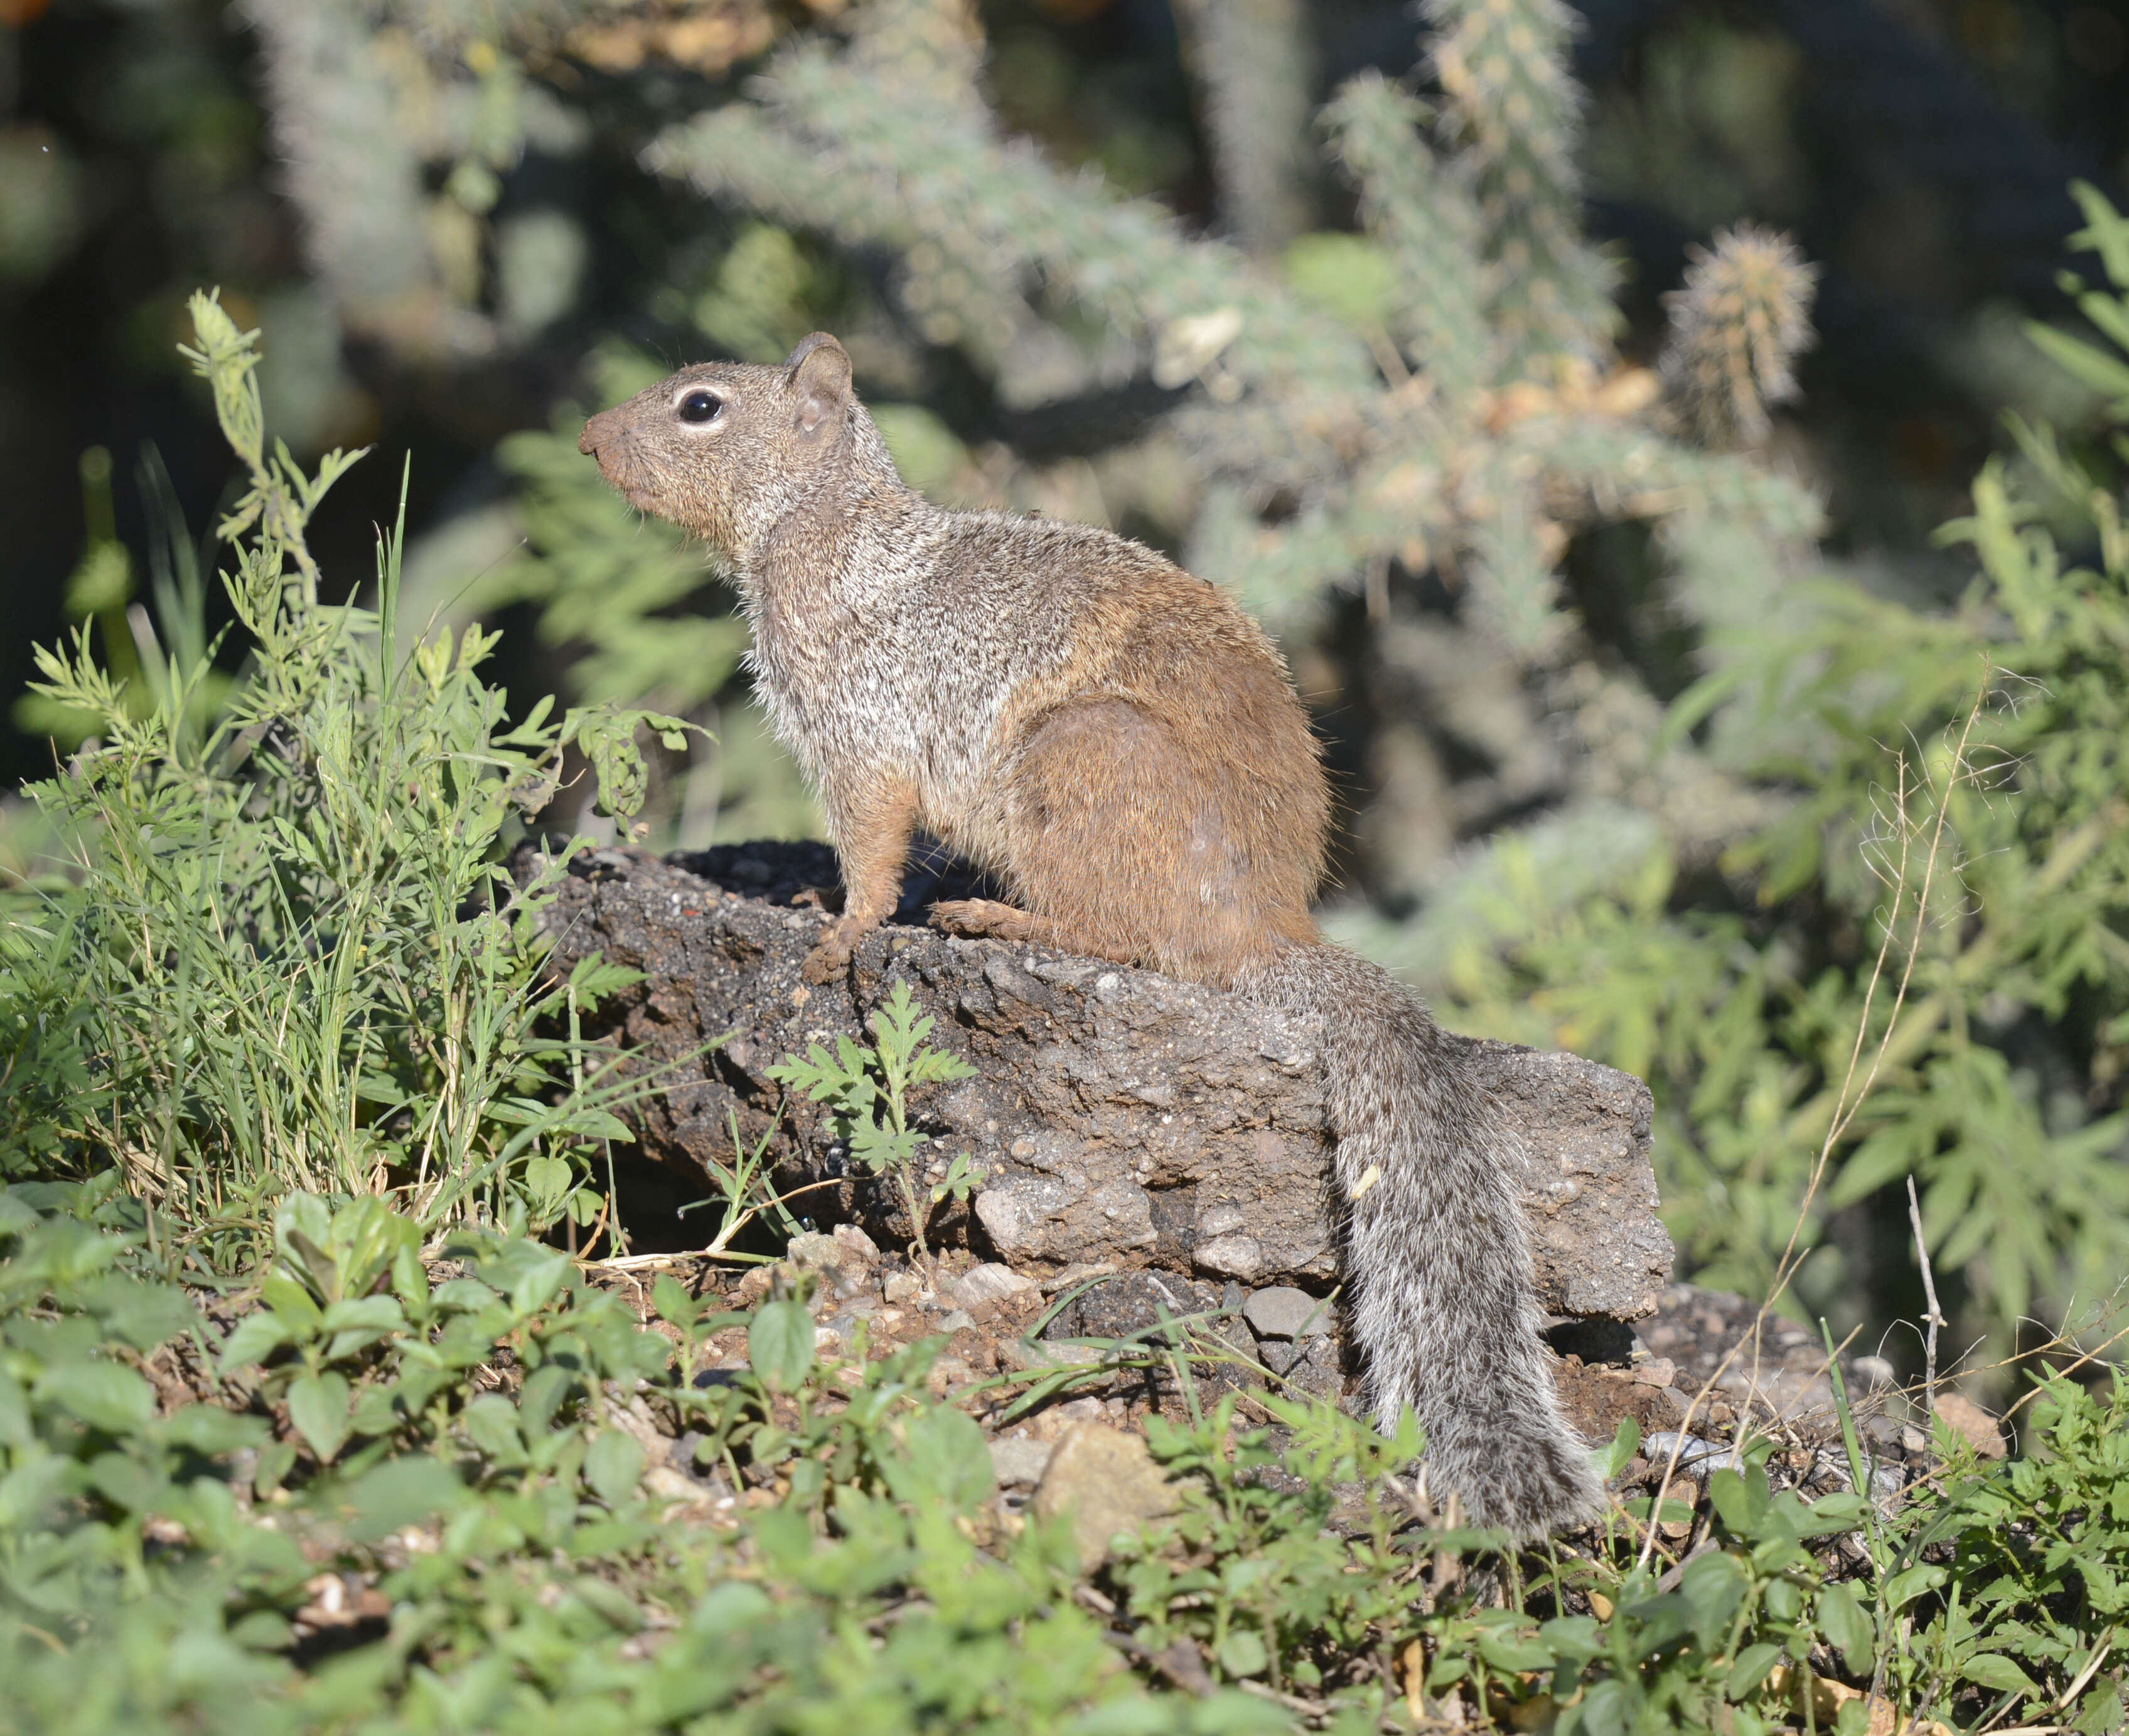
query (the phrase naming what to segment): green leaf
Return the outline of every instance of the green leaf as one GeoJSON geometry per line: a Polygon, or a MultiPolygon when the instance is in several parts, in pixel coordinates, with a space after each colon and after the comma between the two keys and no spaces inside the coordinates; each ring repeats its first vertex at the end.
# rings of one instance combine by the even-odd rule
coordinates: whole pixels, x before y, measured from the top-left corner
{"type": "Polygon", "coordinates": [[[769,1302],[757,1310],[748,1329],[749,1362],[754,1372],[772,1391],[791,1391],[801,1384],[814,1363],[816,1324],[805,1308],[795,1301],[785,1300],[769,1302]]]}
{"type": "Polygon", "coordinates": [[[460,1421],[469,1438],[488,1458],[507,1468],[516,1468],[527,1461],[517,1407],[502,1394],[486,1393],[472,1399],[461,1414],[460,1421]]]}
{"type": "Polygon", "coordinates": [[[1807,1507],[1798,1529],[1799,1535],[1810,1536],[1853,1531],[1862,1528],[1868,1518],[1869,1510],[1863,1497],[1852,1493],[1841,1492],[1823,1496],[1807,1507]]]}
{"type": "Polygon", "coordinates": [[[303,1283],[285,1272],[277,1270],[269,1274],[260,1283],[260,1300],[263,1306],[279,1317],[290,1338],[307,1338],[322,1329],[323,1311],[303,1283]]]}
{"type": "Polygon", "coordinates": [[[356,1541],[371,1541],[464,1505],[468,1492],[450,1468],[431,1456],[416,1454],[388,1460],[362,1475],[346,1491],[345,1499],[355,1515],[348,1533],[356,1541]]]}
{"type": "Polygon", "coordinates": [[[286,1401],[291,1422],[322,1465],[332,1463],[350,1433],[350,1388],[346,1378],[336,1372],[302,1376],[290,1385],[286,1401]]]}
{"type": "Polygon", "coordinates": [[[1782,1657],[1781,1648],[1772,1643],[1759,1643],[1746,1647],[1738,1653],[1727,1677],[1724,1691],[1731,1700],[1740,1700],[1756,1690],[1766,1679],[1782,1657]]]}
{"type": "Polygon", "coordinates": [[[2088,386],[2110,397],[2112,412],[2120,416],[2129,403],[2129,365],[2111,354],[2067,334],[2036,322],[2028,322],[2026,328],[2029,339],[2060,368],[2088,386]]]}
{"type": "Polygon", "coordinates": [[[1269,1657],[1261,1636],[1254,1628],[1236,1628],[1229,1633],[1218,1648],[1217,1658],[1222,1671],[1231,1678],[1241,1679],[1261,1675],[1269,1667],[1269,1657]]]}
{"type": "Polygon", "coordinates": [[[175,1286],[150,1283],[128,1283],[122,1293],[96,1310],[106,1331],[145,1353],[199,1325],[199,1315],[183,1291],[175,1286]]]}
{"type": "Polygon", "coordinates": [[[223,1344],[217,1367],[225,1376],[246,1366],[261,1363],[290,1340],[288,1329],[275,1312],[263,1310],[241,1317],[223,1344]]]}
{"type": "Polygon", "coordinates": [[[155,1415],[155,1393],[152,1386],[138,1372],[101,1358],[61,1363],[46,1369],[36,1380],[31,1396],[36,1401],[55,1405],[83,1423],[112,1435],[121,1435],[143,1428],[155,1415]]]}
{"type": "Polygon", "coordinates": [[[1679,1591],[1696,1633],[1704,1647],[1712,1648],[1726,1631],[1751,1586],[1750,1575],[1742,1562],[1730,1554],[1715,1551],[1688,1562],[1679,1578],[1679,1591]]]}
{"type": "Polygon", "coordinates": [[[477,1278],[462,1277],[449,1279],[436,1287],[431,1301],[438,1307],[460,1312],[475,1313],[499,1301],[498,1294],[493,1287],[477,1278]]]}
{"type": "Polygon", "coordinates": [[[541,1248],[541,1253],[522,1262],[517,1278],[511,1286],[511,1312],[522,1319],[546,1306],[569,1277],[569,1255],[558,1249],[541,1248]]]}
{"type": "Polygon", "coordinates": [[[16,1379],[0,1365],[0,1448],[20,1449],[26,1447],[34,1438],[34,1430],[26,1394],[16,1379]]]}
{"type": "Polygon", "coordinates": [[[582,1474],[588,1486],[610,1508],[618,1506],[636,1488],[645,1467],[646,1457],[643,1445],[631,1435],[620,1429],[607,1429],[593,1439],[585,1456],[582,1474]]]}
{"type": "Polygon", "coordinates": [[[1867,1696],[1845,1701],[1836,1710],[1834,1728],[1835,1736],[1867,1736],[1871,1728],[1872,1708],[1867,1696]]]}
{"type": "Polygon", "coordinates": [[[944,1405],[922,1413],[910,1422],[906,1431],[907,1458],[922,1490],[956,1512],[969,1513],[996,1495],[995,1468],[981,1428],[964,1412],[944,1405]]]}
{"type": "Polygon", "coordinates": [[[1949,1573],[1944,1567],[1925,1563],[1912,1567],[1893,1575],[1885,1584],[1880,1597],[1881,1606],[1888,1612],[1896,1611],[1918,1597],[1946,1584],[1949,1573]]]}
{"type": "Polygon", "coordinates": [[[207,1457],[223,1455],[264,1443],[269,1426],[262,1418],[235,1414],[215,1404],[195,1403],[183,1405],[163,1420],[155,1431],[165,1443],[207,1457]]]}
{"type": "Polygon", "coordinates": [[[654,1308],[661,1318],[684,1331],[692,1330],[700,1315],[702,1303],[689,1296],[684,1288],[669,1274],[662,1273],[655,1280],[650,1295],[654,1308]]]}
{"type": "Polygon", "coordinates": [[[352,1297],[365,1295],[392,1266],[396,1254],[404,1247],[419,1247],[420,1231],[414,1223],[374,1196],[362,1195],[345,1203],[334,1215],[327,1244],[333,1249],[343,1296],[352,1297]]]}
{"type": "Polygon", "coordinates": [[[545,1215],[556,1210],[572,1182],[572,1167],[562,1158],[546,1155],[535,1155],[525,1163],[522,1178],[526,1195],[534,1210],[545,1215]]]}
{"type": "Polygon", "coordinates": [[[272,1495],[281,1485],[295,1464],[296,1451],[292,1443],[279,1439],[268,1442],[260,1448],[254,1470],[253,1484],[255,1495],[262,1500],[272,1495]]]}
{"type": "Polygon", "coordinates": [[[1641,1431],[1636,1419],[1629,1415],[1620,1420],[1611,1442],[1594,1456],[1598,1475],[1607,1482],[1620,1475],[1638,1451],[1641,1439],[1641,1431]]]}
{"type": "Polygon", "coordinates": [[[1751,1479],[1733,1469],[1724,1468],[1716,1471],[1709,1481],[1709,1500],[1724,1525],[1736,1536],[1747,1539],[1756,1538],[1768,1513],[1769,1502],[1764,1474],[1751,1479]]]}
{"type": "Polygon", "coordinates": [[[567,1368],[552,1363],[543,1365],[526,1378],[519,1396],[518,1411],[524,1428],[534,1436],[546,1434],[553,1424],[555,1415],[576,1377],[567,1368]]]}
{"type": "Polygon", "coordinates": [[[2034,1699],[2041,1696],[2043,1691],[2013,1660],[1998,1653],[1983,1653],[1969,1658],[1962,1664],[1960,1672],[1965,1679],[1998,1692],[2018,1692],[2034,1699]]]}
{"type": "Polygon", "coordinates": [[[1479,1636],[1477,1649],[1485,1662],[1497,1670],[1517,1673],[1551,1670],[1559,1661],[1556,1653],[1541,1638],[1531,1638],[1488,1633],[1479,1636]]]}
{"type": "Polygon", "coordinates": [[[400,1303],[394,1296],[379,1295],[335,1301],[323,1311],[322,1329],[333,1336],[326,1354],[336,1358],[393,1333],[403,1332],[407,1325],[400,1303]]]}
{"type": "Polygon", "coordinates": [[[138,1462],[122,1453],[108,1452],[98,1455],[89,1466],[89,1484],[117,1508],[134,1513],[145,1513],[164,1504],[169,1493],[169,1484],[138,1462]]]}
{"type": "Polygon", "coordinates": [[[1851,1673],[1860,1675],[1869,1672],[1874,1660],[1874,1634],[1870,1622],[1854,1594],[1845,1584],[1831,1583],[1820,1588],[1817,1605],[1818,1624],[1827,1638],[1841,1650],[1851,1673]]]}
{"type": "Polygon", "coordinates": [[[745,1581],[728,1580],[712,1586],[698,1602],[686,1624],[689,1632],[712,1638],[734,1634],[772,1616],[776,1610],[772,1600],[759,1587],[745,1581]]]}

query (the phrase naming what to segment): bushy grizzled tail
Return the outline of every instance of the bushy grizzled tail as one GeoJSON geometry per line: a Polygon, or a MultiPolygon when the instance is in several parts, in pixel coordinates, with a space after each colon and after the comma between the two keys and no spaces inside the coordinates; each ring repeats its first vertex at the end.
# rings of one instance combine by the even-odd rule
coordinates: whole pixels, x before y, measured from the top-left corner
{"type": "Polygon", "coordinates": [[[1334,947],[1293,946],[1249,975],[1244,992],[1284,1010],[1324,1015],[1329,1116],[1336,1140],[1336,1169],[1348,1214],[1346,1292],[1373,1407],[1386,1429],[1410,1403],[1426,1432],[1428,1487],[1438,1496],[1454,1490],[1474,1520],[1528,1538],[1586,1516],[1601,1495],[1584,1444],[1562,1417],[1540,1335],[1512,1132],[1417,995],[1369,963],[1334,947]]]}

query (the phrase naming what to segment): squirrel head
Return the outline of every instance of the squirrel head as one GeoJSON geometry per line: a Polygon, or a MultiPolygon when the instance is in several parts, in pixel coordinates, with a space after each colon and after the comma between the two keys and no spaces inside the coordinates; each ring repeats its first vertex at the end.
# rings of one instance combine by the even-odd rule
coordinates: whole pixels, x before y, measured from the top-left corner
{"type": "Polygon", "coordinates": [[[780,368],[715,362],[691,367],[588,421],[579,440],[579,451],[595,458],[604,477],[635,507],[693,531],[735,564],[785,516],[826,492],[839,492],[850,483],[902,486],[882,440],[852,392],[850,356],[834,336],[817,331],[802,340],[780,368]]]}

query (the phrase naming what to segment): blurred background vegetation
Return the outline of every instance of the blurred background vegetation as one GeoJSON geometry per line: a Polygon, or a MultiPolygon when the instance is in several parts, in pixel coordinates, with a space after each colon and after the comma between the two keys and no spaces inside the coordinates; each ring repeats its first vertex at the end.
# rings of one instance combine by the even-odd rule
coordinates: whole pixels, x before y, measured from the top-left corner
{"type": "MultiPolygon", "coordinates": [[[[2124,390],[2097,349],[2043,352],[2032,321],[2099,344],[2129,257],[2105,201],[2129,187],[2129,7],[2084,0],[1435,0],[1422,19],[1399,0],[0,0],[0,788],[45,774],[85,725],[26,687],[31,648],[85,621],[115,673],[140,667],[152,586],[226,505],[235,478],[206,397],[176,355],[188,293],[205,283],[264,338],[266,421],[304,461],[333,445],[376,445],[309,527],[321,568],[358,580],[412,454],[402,627],[481,616],[505,629],[495,666],[512,694],[640,704],[702,722],[715,737],[656,752],[643,836],[660,849],[814,830],[812,808],[747,700],[739,625],[700,558],[612,500],[574,446],[580,416],[693,359],[774,359],[816,326],[836,329],[909,477],[937,497],[1112,524],[1236,586],[1283,637],[1346,801],[1330,926],[1426,987],[1451,1023],[1593,1053],[1652,1079],[1666,1205],[1688,1273],[1764,1295],[1824,1149],[1793,1306],[1876,1334],[1922,1306],[1904,1191],[1912,1175],[1960,1339],[2009,1352],[2032,1328],[2098,1320],[2129,1263],[2128,558],[2117,529],[2124,390]],[[1870,1104],[1840,1125],[1844,1064],[1859,1025],[1888,1046],[1870,1104]],[[1884,935],[1908,994],[1870,989],[1884,935]]],[[[50,838],[11,801],[0,869],[34,875],[50,838]]]]}

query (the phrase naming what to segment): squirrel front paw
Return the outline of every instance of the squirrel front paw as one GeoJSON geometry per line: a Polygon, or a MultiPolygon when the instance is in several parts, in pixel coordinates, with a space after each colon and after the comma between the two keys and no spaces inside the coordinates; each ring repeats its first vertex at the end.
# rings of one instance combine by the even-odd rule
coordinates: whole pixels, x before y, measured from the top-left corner
{"type": "Polygon", "coordinates": [[[848,968],[857,942],[870,925],[860,925],[847,916],[831,922],[801,965],[800,975],[806,982],[822,986],[843,977],[848,968]]]}

